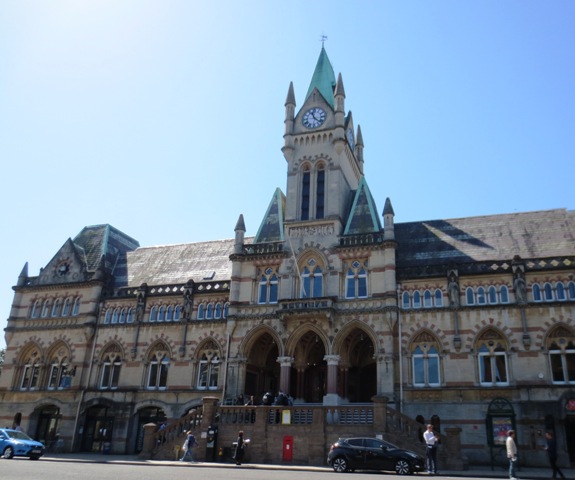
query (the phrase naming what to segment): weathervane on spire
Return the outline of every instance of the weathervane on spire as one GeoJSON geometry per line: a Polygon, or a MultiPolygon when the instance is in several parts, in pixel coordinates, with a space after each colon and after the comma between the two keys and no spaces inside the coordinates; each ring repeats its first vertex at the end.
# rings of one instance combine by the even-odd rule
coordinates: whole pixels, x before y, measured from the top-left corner
{"type": "Polygon", "coordinates": [[[328,38],[327,36],[322,34],[321,36],[322,48],[324,48],[324,44],[325,42],[328,38]]]}

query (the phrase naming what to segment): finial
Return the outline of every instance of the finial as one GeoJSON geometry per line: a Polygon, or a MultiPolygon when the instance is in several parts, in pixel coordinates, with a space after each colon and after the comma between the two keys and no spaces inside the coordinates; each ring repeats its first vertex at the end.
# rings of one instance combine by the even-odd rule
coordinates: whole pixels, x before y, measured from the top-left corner
{"type": "Polygon", "coordinates": [[[325,42],[328,38],[327,36],[322,34],[321,36],[322,48],[324,48],[324,44],[325,42]]]}

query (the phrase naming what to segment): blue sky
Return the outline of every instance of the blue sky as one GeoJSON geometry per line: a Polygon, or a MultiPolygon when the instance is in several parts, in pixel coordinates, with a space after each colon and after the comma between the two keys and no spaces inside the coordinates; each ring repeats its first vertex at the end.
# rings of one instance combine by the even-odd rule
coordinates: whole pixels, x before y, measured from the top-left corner
{"type": "Polygon", "coordinates": [[[0,196],[4,234],[0,238],[3,261],[0,270],[0,328],[5,328],[18,275],[27,261],[30,275],[37,275],[69,237],[73,238],[86,225],[110,223],[146,246],[231,238],[239,214],[244,214],[248,235],[255,235],[276,186],[286,190],[286,164],[282,154],[284,105],[289,83],[293,80],[298,107],[302,105],[321,47],[321,35],[336,74],[342,72],[348,108],[363,131],[366,178],[380,211],[390,196],[398,222],[453,218],[558,208],[574,209],[573,179],[575,152],[575,2],[571,0],[453,0],[339,1],[135,0],[53,1],[4,0],[0,1],[0,196]]]}

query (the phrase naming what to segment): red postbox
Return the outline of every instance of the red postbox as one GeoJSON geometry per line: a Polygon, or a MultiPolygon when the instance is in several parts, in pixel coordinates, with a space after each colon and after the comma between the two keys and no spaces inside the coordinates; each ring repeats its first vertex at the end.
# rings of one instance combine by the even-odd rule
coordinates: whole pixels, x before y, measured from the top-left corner
{"type": "Polygon", "coordinates": [[[283,456],[282,454],[283,461],[292,461],[293,459],[293,436],[284,436],[283,439],[283,450],[282,448],[283,456]]]}

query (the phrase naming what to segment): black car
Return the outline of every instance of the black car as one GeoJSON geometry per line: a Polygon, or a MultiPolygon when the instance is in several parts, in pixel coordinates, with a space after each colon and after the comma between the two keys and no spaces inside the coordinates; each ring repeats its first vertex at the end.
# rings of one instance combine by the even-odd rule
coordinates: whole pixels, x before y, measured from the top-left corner
{"type": "Polygon", "coordinates": [[[379,470],[394,471],[398,474],[405,475],[424,470],[425,460],[419,455],[412,451],[401,449],[390,443],[379,439],[366,437],[354,437],[352,438],[339,438],[337,442],[332,445],[329,452],[327,462],[337,472],[344,472],[357,470],[379,470]]]}

